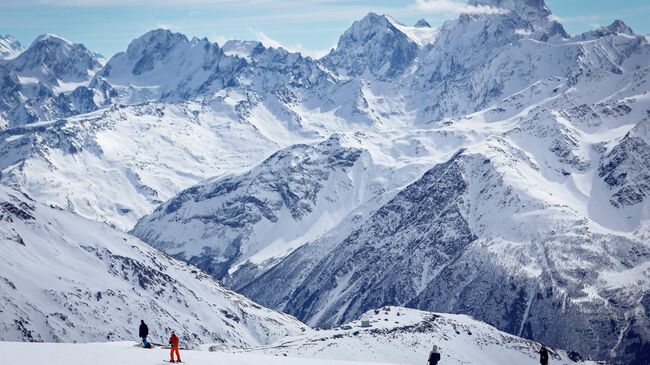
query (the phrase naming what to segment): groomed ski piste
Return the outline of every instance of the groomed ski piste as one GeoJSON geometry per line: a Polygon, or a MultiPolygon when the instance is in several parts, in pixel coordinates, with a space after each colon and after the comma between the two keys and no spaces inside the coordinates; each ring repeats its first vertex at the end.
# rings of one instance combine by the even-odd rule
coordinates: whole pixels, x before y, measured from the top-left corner
{"type": "MultiPolygon", "coordinates": [[[[147,350],[134,347],[134,342],[113,342],[111,343],[63,344],[43,343],[0,343],[0,349],[3,353],[0,357],[1,364],[27,364],[76,365],[86,364],[101,365],[128,365],[169,364],[167,349],[151,349],[147,350]]],[[[254,354],[236,354],[221,352],[195,351],[183,351],[181,354],[183,362],[187,364],[207,364],[252,365],[256,364],[279,365],[368,365],[377,363],[323,360],[317,359],[293,358],[254,354]]]]}

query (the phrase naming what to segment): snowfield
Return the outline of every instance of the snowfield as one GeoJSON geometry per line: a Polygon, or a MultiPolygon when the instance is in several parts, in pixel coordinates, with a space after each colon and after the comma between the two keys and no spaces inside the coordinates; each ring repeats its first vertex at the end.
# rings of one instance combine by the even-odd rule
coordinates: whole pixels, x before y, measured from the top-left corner
{"type": "MultiPolygon", "coordinates": [[[[75,344],[28,343],[0,342],[0,363],[16,365],[82,365],[86,364],[101,365],[156,365],[169,364],[169,350],[163,349],[142,349],[133,342],[93,343],[75,344]]],[[[253,352],[249,353],[240,353],[197,351],[187,351],[181,350],[181,358],[185,364],[200,365],[226,364],[231,365],[257,365],[261,364],[272,365],[420,365],[425,364],[428,353],[421,354],[419,361],[410,361],[405,358],[397,361],[356,360],[352,361],[335,359],[324,357],[315,358],[287,355],[266,355],[253,352]]],[[[540,362],[527,356],[513,357],[502,353],[495,348],[491,351],[482,353],[467,354],[479,360],[475,362],[462,361],[447,357],[443,357],[441,364],[448,365],[534,365],[540,362]]],[[[554,365],[574,365],[573,361],[565,359],[561,360],[553,358],[548,363],[554,365]]],[[[365,352],[361,349],[346,348],[341,350],[360,350],[358,356],[362,357],[366,355],[370,358],[376,357],[370,352],[365,352]]],[[[392,357],[399,357],[395,353],[392,357]]]]}
{"type": "Polygon", "coordinates": [[[197,268],[175,259],[155,249],[132,236],[101,223],[87,220],[71,213],[35,202],[21,193],[0,185],[0,331],[0,340],[19,340],[33,342],[74,342],[123,340],[132,338],[141,320],[147,321],[152,340],[157,343],[173,329],[184,338],[185,346],[195,348],[206,342],[218,342],[227,347],[248,347],[266,344],[292,333],[303,331],[308,327],[290,316],[264,308],[242,296],[225,288],[217,281],[197,268]]]}
{"type": "MultiPolygon", "coordinates": [[[[103,365],[154,365],[169,364],[169,350],[159,349],[143,349],[136,346],[134,342],[71,344],[19,343],[0,342],[0,364],[29,365],[80,365],[84,364],[103,365]]],[[[359,362],[326,360],[251,354],[238,354],[219,352],[195,351],[181,351],[181,358],[185,364],[208,365],[218,364],[239,365],[257,365],[262,364],[279,365],[378,365],[374,362],[359,362]]]]}

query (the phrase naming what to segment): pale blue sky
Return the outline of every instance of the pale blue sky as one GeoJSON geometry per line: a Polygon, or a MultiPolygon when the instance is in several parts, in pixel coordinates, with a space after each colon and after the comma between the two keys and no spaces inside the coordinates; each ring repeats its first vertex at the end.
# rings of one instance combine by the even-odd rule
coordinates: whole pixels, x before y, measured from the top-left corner
{"type": "MultiPolygon", "coordinates": [[[[310,55],[320,55],[336,44],[339,36],[353,22],[371,11],[388,14],[405,24],[412,24],[424,17],[434,26],[455,17],[465,2],[460,0],[277,0],[80,0],[0,0],[0,34],[11,34],[25,45],[29,45],[38,34],[54,33],[108,56],[125,49],[131,40],[154,28],[169,28],[191,36],[206,37],[221,44],[226,39],[259,39],[272,46],[282,45],[292,50],[300,50],[310,55]]],[[[547,0],[547,4],[572,35],[610,23],[615,19],[622,19],[639,34],[650,34],[650,0],[547,0]]]]}

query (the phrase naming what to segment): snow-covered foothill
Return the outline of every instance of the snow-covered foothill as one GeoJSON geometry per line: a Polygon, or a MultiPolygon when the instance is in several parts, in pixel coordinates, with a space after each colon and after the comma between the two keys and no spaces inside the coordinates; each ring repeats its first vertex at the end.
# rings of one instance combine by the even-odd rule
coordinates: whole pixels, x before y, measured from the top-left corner
{"type": "MultiPolygon", "coordinates": [[[[426,312],[399,307],[387,306],[364,313],[359,319],[330,329],[311,330],[295,336],[290,336],[271,346],[247,351],[249,353],[260,353],[295,357],[337,360],[370,361],[418,365],[427,363],[428,356],[432,346],[436,345],[441,355],[441,364],[524,365],[539,364],[539,351],[541,344],[505,333],[465,315],[457,315],[426,312]]],[[[550,364],[596,364],[583,358],[578,353],[557,349],[551,349],[550,364]]]]}
{"type": "Polygon", "coordinates": [[[135,238],[101,223],[90,221],[68,212],[38,203],[22,193],[0,186],[0,323],[0,341],[53,342],[83,342],[127,340],[137,338],[139,321],[144,320],[149,326],[150,340],[155,343],[166,343],[166,338],[173,329],[181,338],[185,347],[194,348],[206,342],[218,343],[224,347],[247,347],[264,345],[287,335],[303,331],[307,327],[293,317],[261,307],[248,299],[225,288],[217,281],[197,268],[172,258],[135,238]]]}

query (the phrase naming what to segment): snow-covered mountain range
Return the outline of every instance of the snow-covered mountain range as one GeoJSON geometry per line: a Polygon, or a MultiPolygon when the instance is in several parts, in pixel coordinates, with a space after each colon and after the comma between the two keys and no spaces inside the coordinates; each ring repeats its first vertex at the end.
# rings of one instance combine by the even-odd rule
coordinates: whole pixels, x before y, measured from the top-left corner
{"type": "MultiPolygon", "coordinates": [[[[264,308],[225,288],[213,278],[195,267],[168,256],[134,237],[103,224],[84,219],[72,213],[37,203],[23,193],[0,186],[0,240],[2,244],[2,262],[0,306],[0,341],[51,342],[121,341],[135,338],[140,319],[145,319],[150,329],[149,341],[163,344],[171,329],[180,335],[184,348],[253,354],[260,353],[306,358],[375,362],[421,363],[432,343],[438,343],[446,359],[454,363],[466,363],[481,353],[494,353],[493,364],[515,364],[534,363],[540,344],[501,332],[495,328],[466,316],[426,313],[403,308],[386,308],[365,314],[358,320],[332,330],[314,329],[287,315],[264,308]]],[[[583,363],[578,355],[557,350],[552,352],[554,360],[573,363],[583,363]]],[[[28,364],[25,352],[14,349],[4,360],[28,364]],[[11,360],[14,353],[21,358],[11,360]]],[[[44,348],[33,347],[34,353],[43,358],[44,348]]]]}
{"type": "Polygon", "coordinates": [[[220,343],[224,346],[247,347],[268,344],[289,334],[296,334],[307,328],[295,318],[264,308],[225,288],[212,277],[147,245],[136,238],[100,223],[87,220],[74,214],[40,204],[19,192],[0,186],[0,231],[2,270],[0,274],[0,340],[49,342],[110,341],[136,338],[140,320],[147,321],[152,342],[162,343],[171,330],[175,330],[190,348],[208,342],[220,343]]]}
{"type": "Polygon", "coordinates": [[[263,305],[292,314],[312,325],[336,325],[355,319],[371,308],[392,305],[471,315],[510,333],[619,363],[638,364],[650,341],[649,189],[650,49],[647,36],[637,35],[622,21],[571,38],[542,0],[471,0],[470,5],[493,8],[485,14],[463,14],[435,29],[424,20],[410,27],[388,16],[372,13],[352,24],[329,55],[317,60],[256,42],[230,41],[222,45],[164,30],[153,30],[105,62],[84,47],[51,35],[42,36],[16,57],[0,60],[0,181],[45,204],[128,231],[153,246],[197,266],[263,305]]]}
{"type": "Polygon", "coordinates": [[[93,111],[100,105],[104,105],[110,91],[98,82],[92,88],[88,87],[95,72],[102,68],[97,55],[80,44],[76,44],[55,35],[45,34],[37,38],[29,47],[12,58],[0,59],[0,85],[2,89],[0,93],[0,129],[18,126],[43,120],[48,120],[93,111]]]}

